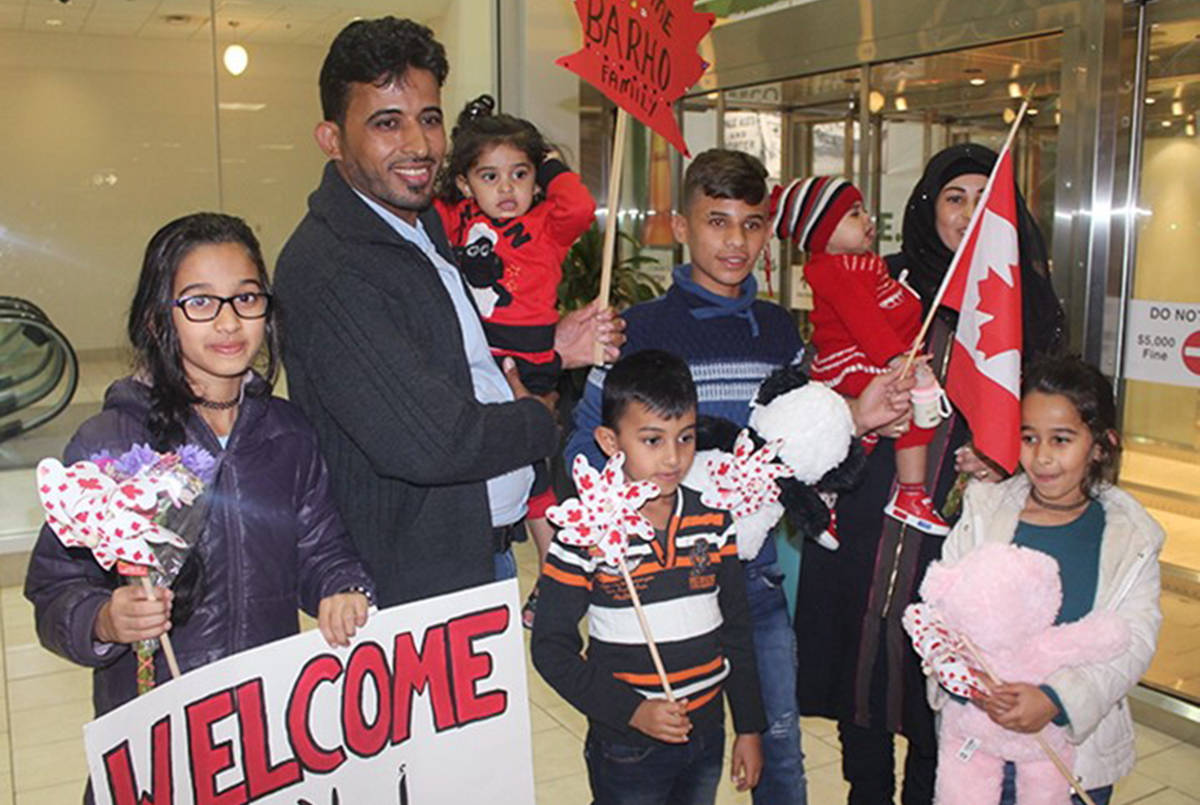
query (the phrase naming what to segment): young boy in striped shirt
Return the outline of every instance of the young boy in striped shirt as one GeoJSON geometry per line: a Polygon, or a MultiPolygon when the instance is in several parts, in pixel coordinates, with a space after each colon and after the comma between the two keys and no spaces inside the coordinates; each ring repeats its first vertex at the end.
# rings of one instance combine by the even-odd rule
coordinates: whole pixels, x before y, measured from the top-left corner
{"type": "Polygon", "coordinates": [[[687,363],[668,353],[650,349],[621,358],[606,375],[596,441],[607,455],[624,452],[627,479],[653,481],[662,492],[639,510],[655,529],[655,541],[628,546],[632,575],[677,701],[667,701],[620,571],[602,564],[585,549],[553,542],[541,578],[541,599],[531,638],[535,668],[559,694],[589,718],[585,755],[595,805],[616,805],[629,802],[698,805],[714,803],[722,766],[724,739],[723,693],[730,703],[736,734],[730,772],[739,791],[756,786],[762,767],[761,733],[766,727],[755,659],[744,572],[739,561],[731,515],[703,505],[699,493],[680,485],[694,458],[697,394],[687,363]],[[585,653],[577,624],[587,614],[589,639],[585,653]]]}
{"type": "MultiPolygon", "coordinates": [[[[748,423],[751,403],[764,379],[777,369],[800,360],[804,346],[791,313],[778,305],[759,297],[753,270],[771,232],[766,168],[752,155],[727,149],[711,149],[697,155],[685,171],[678,213],[671,218],[675,239],[687,246],[690,262],[674,268],[672,285],[662,297],[632,306],[621,315],[627,323],[624,355],[647,349],[661,349],[684,358],[697,385],[699,414],[726,418],[742,427],[748,423]]],[[[755,545],[739,540],[761,688],[769,727],[763,734],[765,766],[761,782],[753,794],[754,805],[805,805],[807,800],[796,692],[796,646],[774,537],[755,545]]],[[[582,452],[596,466],[601,456],[593,434],[601,422],[600,407],[606,369],[598,366],[590,372],[584,394],[573,415],[574,429],[564,454],[568,465],[582,452]]]]}

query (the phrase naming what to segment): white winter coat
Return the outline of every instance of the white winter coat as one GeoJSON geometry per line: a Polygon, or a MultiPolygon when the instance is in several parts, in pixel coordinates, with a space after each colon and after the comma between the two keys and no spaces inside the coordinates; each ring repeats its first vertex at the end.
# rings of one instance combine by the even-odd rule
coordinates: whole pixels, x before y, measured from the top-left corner
{"type": "MultiPolygon", "coordinates": [[[[1052,674],[1045,682],[1056,690],[1070,723],[1066,729],[1068,739],[1078,746],[1074,770],[1086,790],[1110,785],[1131,771],[1135,762],[1134,733],[1126,695],[1145,673],[1154,654],[1161,620],[1159,554],[1164,541],[1163,529],[1130,494],[1110,486],[1098,495],[1105,514],[1096,597],[1093,608],[1111,610],[1126,620],[1132,637],[1128,651],[1113,661],[1064,669],[1052,674]]],[[[942,559],[955,560],[982,542],[1011,543],[1029,493],[1030,481],[1021,473],[997,485],[973,481],[966,490],[962,517],[946,539],[942,559]]],[[[928,690],[931,706],[939,711],[949,696],[931,677],[928,690]]]]}

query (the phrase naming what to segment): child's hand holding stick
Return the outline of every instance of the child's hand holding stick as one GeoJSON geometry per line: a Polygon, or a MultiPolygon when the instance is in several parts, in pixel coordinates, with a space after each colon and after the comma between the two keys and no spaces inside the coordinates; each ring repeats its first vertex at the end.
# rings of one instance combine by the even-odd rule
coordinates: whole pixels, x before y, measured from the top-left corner
{"type": "Polygon", "coordinates": [[[547,518],[560,528],[557,538],[565,544],[587,548],[607,566],[617,568],[623,577],[659,678],[669,703],[675,703],[674,694],[625,558],[631,534],[646,542],[654,540],[653,528],[638,511],[645,502],[659,494],[659,486],[649,481],[626,483],[623,474],[624,454],[619,452],[611,457],[602,472],[595,472],[582,454],[576,457],[572,470],[576,487],[580,492],[579,498],[570,498],[546,511],[547,518]]]}
{"type": "MultiPolygon", "coordinates": [[[[1034,734],[1034,739],[1043,752],[1067,781],[1078,797],[1087,805],[1096,805],[1094,801],[1082,787],[1072,771],[1040,734],[1034,734]]],[[[995,673],[972,642],[966,635],[960,635],[963,647],[971,654],[980,667],[997,686],[1005,684],[995,673]]]]}
{"type": "MultiPolygon", "coordinates": [[[[173,679],[177,679],[182,675],[178,663],[169,634],[164,631],[159,637],[166,661],[173,679]]],[[[154,586],[147,575],[141,575],[140,580],[141,586],[145,591],[150,600],[155,601],[157,597],[154,586]]]]}

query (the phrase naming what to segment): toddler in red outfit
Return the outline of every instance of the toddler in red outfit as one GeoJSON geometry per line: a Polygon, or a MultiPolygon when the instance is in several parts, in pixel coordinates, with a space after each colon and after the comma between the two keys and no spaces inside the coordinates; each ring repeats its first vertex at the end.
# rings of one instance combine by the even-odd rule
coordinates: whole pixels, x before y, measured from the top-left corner
{"type": "MultiPolygon", "coordinates": [[[[559,320],[557,305],[562,263],[570,247],[593,224],[595,202],[577,173],[572,173],[533,124],[525,120],[495,112],[495,100],[485,94],[466,104],[452,133],[452,144],[435,204],[481,318],[491,352],[498,362],[510,357],[516,364],[522,382],[534,395],[554,395],[563,363],[554,348],[555,327],[559,320]]],[[[536,476],[526,519],[542,562],[554,531],[545,518],[545,510],[555,503],[548,467],[545,463],[535,465],[536,476]]],[[[539,588],[535,586],[523,610],[523,625],[531,627],[539,588]]]]}
{"type": "MultiPolygon", "coordinates": [[[[814,305],[810,317],[817,354],[811,368],[812,379],[824,382],[846,397],[858,397],[873,377],[901,365],[921,327],[923,307],[917,294],[889,274],[885,261],[871,251],[875,225],[864,208],[860,191],[847,181],[834,177],[811,177],[776,189],[773,229],[778,238],[790,238],[810,255],[803,274],[813,293],[814,305]]],[[[926,456],[934,430],[913,426],[896,441],[897,487],[885,509],[886,514],[926,533],[945,536],[950,528],[934,508],[925,488],[926,456]]],[[[925,363],[916,362],[918,389],[936,388],[936,381],[925,363]]],[[[836,533],[821,541],[826,547],[837,548],[836,533]]]]}

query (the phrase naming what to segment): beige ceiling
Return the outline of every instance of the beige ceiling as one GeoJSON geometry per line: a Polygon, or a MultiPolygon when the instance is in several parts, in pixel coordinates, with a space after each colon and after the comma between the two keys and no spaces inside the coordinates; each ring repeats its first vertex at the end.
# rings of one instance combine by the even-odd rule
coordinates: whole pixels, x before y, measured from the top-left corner
{"type": "MultiPolygon", "coordinates": [[[[75,0],[65,3],[55,0],[0,0],[0,31],[16,30],[52,34],[57,32],[112,37],[130,37],[160,39],[187,39],[209,37],[211,30],[210,22],[215,4],[218,37],[253,43],[286,43],[325,46],[344,25],[356,17],[378,17],[389,13],[429,22],[441,16],[448,0],[351,0],[347,2],[330,2],[326,0],[294,0],[287,2],[244,0],[75,0]]],[[[486,0],[457,0],[483,4],[486,0]]]]}

